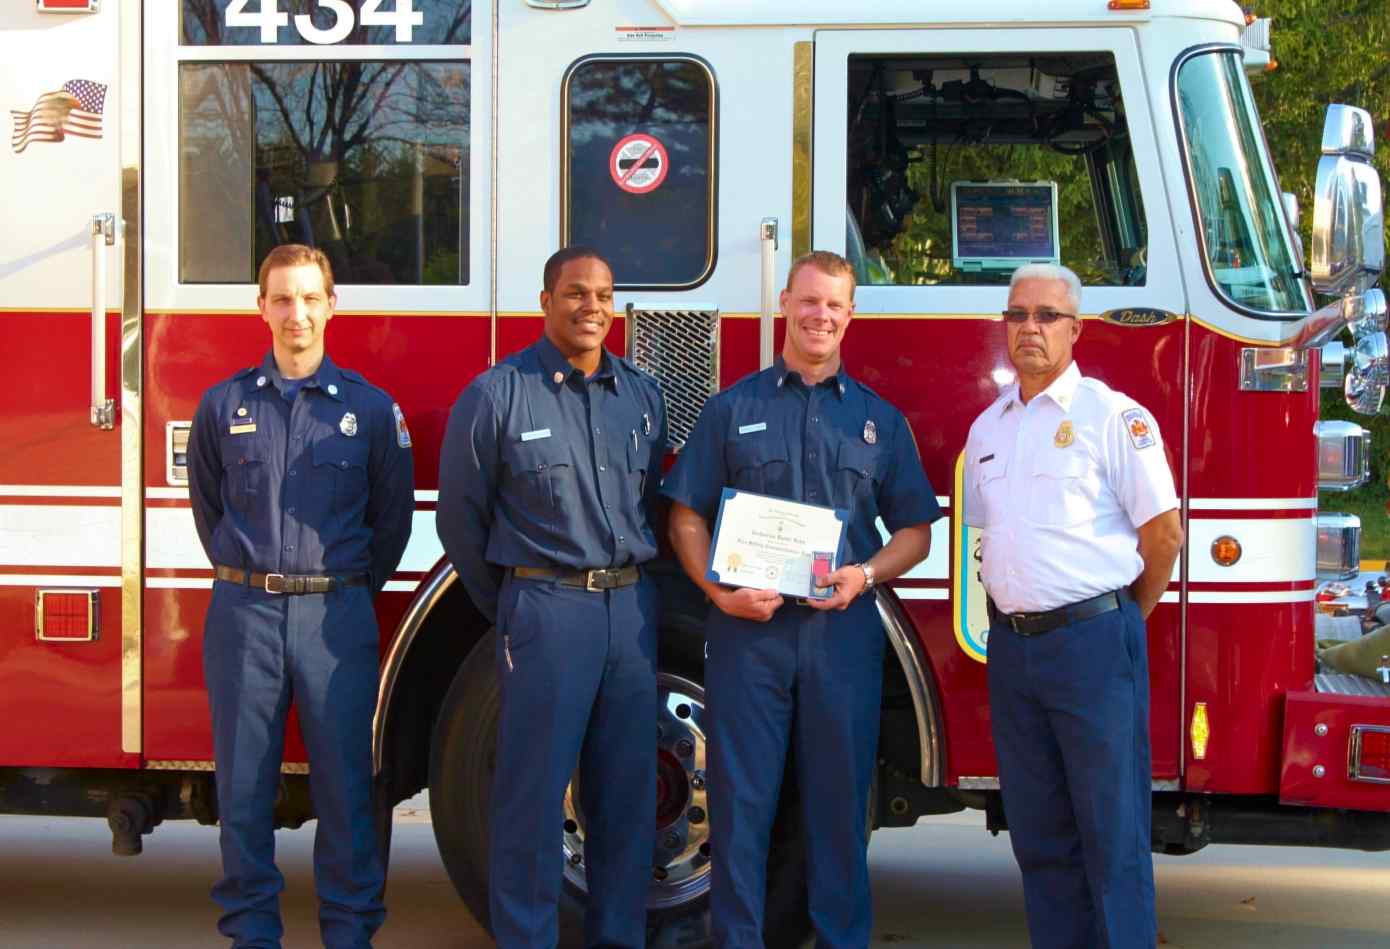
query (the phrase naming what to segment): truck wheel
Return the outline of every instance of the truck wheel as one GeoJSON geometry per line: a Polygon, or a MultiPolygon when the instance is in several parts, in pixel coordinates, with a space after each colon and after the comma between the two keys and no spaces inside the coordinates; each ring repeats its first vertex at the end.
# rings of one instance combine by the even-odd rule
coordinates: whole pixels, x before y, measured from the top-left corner
{"type": "MultiPolygon", "coordinates": [[[[658,679],[658,801],[652,877],[648,893],[649,943],[650,947],[709,946],[708,894],[710,858],[708,812],[705,783],[704,697],[699,664],[666,657],[664,649],[658,679]]],[[[480,640],[458,671],[440,711],[431,749],[430,804],[437,844],[451,881],[477,920],[490,931],[487,893],[488,817],[500,696],[494,658],[496,635],[493,631],[480,640]]],[[[804,858],[794,781],[786,781],[772,837],[765,928],[767,946],[798,946],[810,930],[806,904],[804,858]]],[[[582,944],[583,908],[587,893],[584,859],[584,816],[580,808],[576,774],[566,794],[564,805],[561,929],[563,944],[582,944]]]]}

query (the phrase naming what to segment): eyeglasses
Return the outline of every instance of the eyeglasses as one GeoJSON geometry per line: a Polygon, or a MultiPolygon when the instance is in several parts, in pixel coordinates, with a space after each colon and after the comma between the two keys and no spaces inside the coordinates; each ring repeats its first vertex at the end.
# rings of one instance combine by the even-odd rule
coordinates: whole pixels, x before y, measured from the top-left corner
{"type": "Polygon", "coordinates": [[[1002,315],[1008,323],[1017,324],[1024,324],[1031,316],[1037,324],[1045,326],[1050,325],[1063,318],[1075,318],[1076,314],[1062,312],[1049,308],[1040,308],[1036,310],[1028,310],[1020,308],[1013,308],[1002,311],[1002,315]]]}

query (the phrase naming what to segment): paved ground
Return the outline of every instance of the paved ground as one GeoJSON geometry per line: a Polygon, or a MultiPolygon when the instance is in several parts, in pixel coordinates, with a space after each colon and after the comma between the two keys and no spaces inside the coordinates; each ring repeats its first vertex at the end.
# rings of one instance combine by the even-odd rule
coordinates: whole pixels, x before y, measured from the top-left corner
{"type": "MultiPolygon", "coordinates": [[[[218,862],[215,829],[184,823],[163,824],[146,842],[145,855],[132,859],[112,857],[103,821],[0,817],[0,947],[11,949],[70,949],[226,946],[215,935],[215,908],[206,895],[218,862]]],[[[1190,858],[1158,858],[1159,916],[1165,945],[1182,949],[1382,949],[1390,944],[1390,854],[1262,848],[1211,847],[1190,858]]],[[[876,945],[946,949],[1009,949],[1026,947],[1021,893],[1006,837],[990,838],[977,814],[927,820],[913,829],[878,832],[870,852],[876,900],[876,945]]],[[[491,944],[455,897],[437,856],[423,801],[398,810],[389,898],[391,917],[375,942],[379,949],[487,946],[491,944]]],[[[311,871],[312,826],[279,833],[280,864],[288,879],[285,907],[288,949],[317,946],[311,871]]]]}

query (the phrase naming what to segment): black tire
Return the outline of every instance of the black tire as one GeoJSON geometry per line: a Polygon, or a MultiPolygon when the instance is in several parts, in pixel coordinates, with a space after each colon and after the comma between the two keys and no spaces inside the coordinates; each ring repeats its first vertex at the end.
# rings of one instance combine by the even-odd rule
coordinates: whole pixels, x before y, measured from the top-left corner
{"type": "MultiPolygon", "coordinates": [[[[488,818],[500,697],[495,661],[496,635],[492,630],[480,640],[459,669],[443,703],[434,732],[430,765],[430,805],[437,844],[451,881],[479,923],[490,931],[487,891],[488,818]]],[[[767,946],[779,949],[799,946],[810,932],[805,885],[805,863],[796,786],[789,770],[772,835],[764,936],[767,946]]],[[[648,946],[658,949],[710,946],[707,864],[702,880],[696,875],[677,900],[649,910],[648,946]]],[[[663,629],[660,668],[664,698],[677,689],[695,689],[703,697],[703,640],[697,623],[685,623],[663,629]]],[[[582,945],[584,891],[575,881],[583,875],[570,870],[566,876],[561,899],[561,944],[582,945]]],[[[661,886],[653,883],[654,901],[661,886]]]]}

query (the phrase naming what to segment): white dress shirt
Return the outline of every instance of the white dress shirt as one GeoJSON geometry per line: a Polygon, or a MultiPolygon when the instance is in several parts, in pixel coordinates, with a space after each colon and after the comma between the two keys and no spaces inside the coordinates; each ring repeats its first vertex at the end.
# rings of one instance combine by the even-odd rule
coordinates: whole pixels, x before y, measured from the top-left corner
{"type": "Polygon", "coordinates": [[[1026,404],[1020,401],[1017,384],[1011,385],[974,421],[967,440],[964,479],[966,524],[982,529],[982,583],[998,609],[1008,613],[1046,611],[1128,586],[1142,573],[1137,527],[1179,505],[1174,482],[1153,417],[1133,400],[1096,379],[1084,377],[1073,361],[1058,379],[1026,404]]]}

